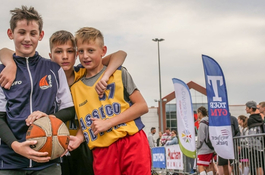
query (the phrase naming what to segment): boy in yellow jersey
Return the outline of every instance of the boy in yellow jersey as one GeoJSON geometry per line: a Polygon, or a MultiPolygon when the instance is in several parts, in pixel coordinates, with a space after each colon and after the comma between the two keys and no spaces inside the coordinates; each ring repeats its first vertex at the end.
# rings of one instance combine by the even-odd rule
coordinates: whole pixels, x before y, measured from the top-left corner
{"type": "MultiPolygon", "coordinates": [[[[69,32],[61,30],[56,32],[51,36],[49,41],[50,47],[50,53],[49,55],[52,60],[57,63],[63,68],[66,75],[69,87],[76,81],[86,73],[86,69],[80,66],[73,67],[75,63],[76,57],[76,46],[74,36],[69,32]]],[[[64,156],[62,166],[62,174],[65,175],[88,175],[86,174],[92,175],[94,174],[92,164],[93,158],[90,150],[84,142],[75,150],[71,152],[71,156],[64,156]]],[[[103,59],[105,65],[109,64],[107,71],[97,85],[97,89],[98,93],[102,93],[100,89],[105,89],[110,75],[122,64],[126,57],[126,53],[120,51],[108,56],[103,59]]],[[[70,134],[75,136],[78,128],[78,120],[75,120],[67,122],[68,129],[69,127],[70,134]]]]}
{"type": "Polygon", "coordinates": [[[148,141],[144,132],[142,129],[144,126],[141,120],[140,116],[149,111],[144,99],[134,83],[129,73],[123,67],[119,67],[109,78],[107,87],[105,92],[101,98],[99,98],[95,89],[96,84],[104,74],[106,68],[102,63],[102,57],[106,54],[107,48],[104,44],[104,40],[100,31],[94,28],[84,27],[76,32],[76,41],[79,59],[84,68],[87,70],[85,76],[71,86],[71,90],[77,116],[81,127],[75,137],[70,137],[69,150],[73,150],[81,143],[85,140],[93,154],[93,167],[95,175],[110,174],[120,175],[124,174],[129,175],[150,175],[151,167],[151,156],[148,141]]]}
{"type": "MultiPolygon", "coordinates": [[[[56,32],[51,36],[49,41],[50,47],[50,51],[49,55],[51,60],[59,64],[63,69],[66,75],[69,87],[76,81],[86,73],[86,69],[81,66],[74,67],[75,62],[76,58],[76,46],[74,37],[71,33],[67,31],[62,30],[56,32]]],[[[94,175],[92,164],[93,159],[91,151],[85,143],[83,143],[75,150],[70,153],[70,156],[63,156],[62,171],[62,175],[73,175],[71,174],[80,175],[94,175]]],[[[96,91],[101,95],[105,88],[110,75],[125,61],[126,53],[122,51],[117,52],[103,58],[104,65],[109,65],[106,72],[102,78],[99,82],[96,87],[96,91]]],[[[68,121],[67,124],[71,135],[76,135],[78,127],[78,120],[68,121]]],[[[2,58],[12,58],[13,51],[5,49],[2,49],[0,56],[2,58]]],[[[4,64],[8,64],[7,68],[12,66],[13,59],[4,59],[4,64]]],[[[5,72],[2,76],[6,78],[14,73],[8,73],[11,71],[7,72],[8,76],[5,76],[5,72]]]]}

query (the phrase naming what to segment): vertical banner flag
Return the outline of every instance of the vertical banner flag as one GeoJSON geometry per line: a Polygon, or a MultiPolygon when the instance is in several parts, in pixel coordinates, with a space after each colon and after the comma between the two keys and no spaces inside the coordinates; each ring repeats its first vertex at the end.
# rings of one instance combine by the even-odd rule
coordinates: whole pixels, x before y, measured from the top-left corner
{"type": "Polygon", "coordinates": [[[177,125],[179,140],[179,145],[181,150],[187,157],[194,158],[196,157],[195,136],[194,120],[194,116],[192,106],[191,97],[189,89],[187,85],[187,84],[180,80],[175,78],[172,79],[174,85],[176,101],[177,121],[177,125]]]}
{"type": "Polygon", "coordinates": [[[202,55],[205,77],[207,95],[208,103],[209,127],[210,139],[214,148],[216,153],[221,157],[227,159],[234,159],[233,140],[232,136],[230,116],[229,109],[225,79],[221,68],[217,62],[209,56],[202,55]]]}

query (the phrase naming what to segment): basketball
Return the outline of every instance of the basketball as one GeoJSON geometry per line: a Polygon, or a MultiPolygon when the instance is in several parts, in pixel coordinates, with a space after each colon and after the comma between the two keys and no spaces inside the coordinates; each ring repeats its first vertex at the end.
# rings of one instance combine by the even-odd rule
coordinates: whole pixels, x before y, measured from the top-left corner
{"type": "Polygon", "coordinates": [[[36,145],[32,145],[31,148],[37,151],[42,152],[49,152],[48,156],[50,156],[51,160],[55,159],[59,157],[64,153],[68,146],[69,140],[69,132],[66,126],[60,119],[54,117],[46,116],[48,117],[43,117],[33,122],[33,124],[29,127],[27,132],[26,135],[26,140],[30,140],[30,141],[34,140],[38,141],[36,145]]]}

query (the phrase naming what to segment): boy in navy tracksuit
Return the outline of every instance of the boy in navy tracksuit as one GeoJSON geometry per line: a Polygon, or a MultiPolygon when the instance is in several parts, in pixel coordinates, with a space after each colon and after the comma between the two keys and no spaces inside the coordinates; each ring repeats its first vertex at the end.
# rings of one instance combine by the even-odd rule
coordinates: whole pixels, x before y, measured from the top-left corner
{"type": "MultiPolygon", "coordinates": [[[[0,175],[5,174],[10,174],[15,175],[23,173],[28,173],[36,175],[41,174],[61,174],[61,168],[57,163],[60,161],[57,159],[50,161],[50,157],[47,157],[47,153],[36,152],[29,146],[36,144],[36,141],[25,141],[25,136],[29,125],[37,118],[48,115],[53,115],[65,122],[74,118],[74,109],[71,96],[63,69],[57,64],[47,59],[41,57],[35,50],[39,41],[41,41],[44,35],[42,28],[43,23],[42,19],[38,13],[34,8],[22,6],[22,9],[17,8],[11,11],[12,15],[10,22],[10,28],[7,32],[9,38],[13,40],[15,45],[15,53],[13,57],[17,66],[17,72],[15,80],[10,90],[0,88],[0,175]]],[[[0,72],[5,67],[0,64],[0,72]]]]}

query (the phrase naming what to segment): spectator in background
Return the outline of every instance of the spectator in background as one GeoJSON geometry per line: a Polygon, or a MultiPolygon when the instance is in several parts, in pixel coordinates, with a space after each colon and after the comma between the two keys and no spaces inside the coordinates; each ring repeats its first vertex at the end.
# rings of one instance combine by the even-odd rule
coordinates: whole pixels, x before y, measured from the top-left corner
{"type": "MultiPolygon", "coordinates": [[[[241,138],[240,143],[240,157],[239,161],[241,162],[242,168],[241,167],[243,175],[248,175],[249,173],[249,156],[248,142],[247,138],[241,138]]],[[[247,123],[248,118],[246,116],[242,115],[241,115],[239,116],[238,117],[238,122],[242,129],[241,132],[241,136],[246,136],[248,132],[248,128],[247,123]]]]}
{"type": "Polygon", "coordinates": [[[197,113],[198,117],[200,120],[200,121],[197,138],[197,146],[196,144],[197,152],[197,160],[198,170],[200,175],[213,175],[214,167],[213,160],[214,154],[214,150],[207,145],[207,140],[209,139],[208,134],[209,136],[209,125],[205,124],[209,122],[208,113],[207,109],[204,107],[202,106],[198,108],[197,113]]]}
{"type": "MultiPolygon", "coordinates": [[[[262,143],[260,142],[261,138],[257,137],[253,140],[253,139],[248,142],[251,148],[252,148],[252,152],[250,154],[250,164],[253,164],[249,167],[252,167],[251,172],[251,174],[262,175],[263,175],[263,165],[264,161],[263,150],[261,149],[261,145],[262,143]],[[255,167],[256,169],[252,168],[255,167]],[[255,166],[254,164],[255,161],[255,166]]],[[[250,115],[247,122],[248,126],[248,135],[255,135],[261,133],[262,133],[262,129],[261,124],[262,126],[263,122],[262,118],[260,114],[256,112],[257,108],[257,103],[253,101],[250,101],[246,103],[246,112],[250,114],[250,115]]]]}
{"type": "Polygon", "coordinates": [[[153,128],[152,126],[151,131],[148,135],[148,140],[150,148],[151,150],[154,146],[155,148],[155,142],[156,144],[154,137],[153,137],[156,132],[156,128],[154,126],[153,128]]]}
{"type": "Polygon", "coordinates": [[[171,135],[171,140],[168,140],[165,145],[165,146],[170,145],[178,144],[177,131],[176,130],[172,130],[171,135]]]}
{"type": "Polygon", "coordinates": [[[171,139],[170,129],[168,128],[167,127],[164,134],[163,134],[161,138],[161,143],[163,147],[169,139],[170,141],[171,139]]]}
{"type": "MultiPolygon", "coordinates": [[[[218,167],[220,175],[225,174],[225,175],[230,174],[231,174],[231,164],[233,163],[233,159],[225,159],[219,156],[218,157],[218,167]]],[[[231,126],[232,134],[233,137],[238,136],[240,136],[240,131],[238,121],[236,117],[230,115],[231,126]]]]}
{"type": "Polygon", "coordinates": [[[148,135],[147,139],[148,139],[149,146],[152,153],[152,148],[155,147],[155,141],[154,137],[153,137],[156,132],[156,128],[154,127],[152,127],[149,134],[148,135]]]}
{"type": "Polygon", "coordinates": [[[157,140],[157,147],[158,147],[162,146],[161,141],[162,133],[163,132],[159,131],[159,136],[157,140]]]}
{"type": "Polygon", "coordinates": [[[258,106],[257,107],[259,110],[261,116],[264,122],[265,122],[264,118],[265,114],[265,102],[260,102],[258,106]]]}

